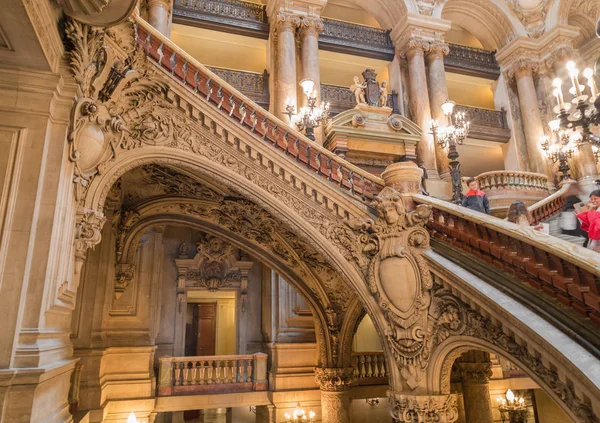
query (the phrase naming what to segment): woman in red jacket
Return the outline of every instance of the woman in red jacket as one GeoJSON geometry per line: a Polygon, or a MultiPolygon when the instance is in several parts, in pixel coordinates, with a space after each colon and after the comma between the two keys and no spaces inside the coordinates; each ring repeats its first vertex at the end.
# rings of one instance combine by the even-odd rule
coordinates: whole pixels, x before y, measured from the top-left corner
{"type": "Polygon", "coordinates": [[[600,190],[594,190],[590,195],[590,201],[588,205],[589,210],[581,213],[577,214],[577,218],[581,221],[581,229],[588,232],[589,240],[588,248],[598,252],[600,252],[600,211],[597,209],[600,208],[600,190]]]}

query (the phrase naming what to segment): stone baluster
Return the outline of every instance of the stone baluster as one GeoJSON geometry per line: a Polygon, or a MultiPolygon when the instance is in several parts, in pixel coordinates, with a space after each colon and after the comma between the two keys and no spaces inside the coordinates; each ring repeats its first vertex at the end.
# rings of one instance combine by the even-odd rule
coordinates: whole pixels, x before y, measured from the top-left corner
{"type": "Polygon", "coordinates": [[[349,395],[349,389],[354,377],[354,368],[315,368],[316,381],[320,388],[321,393],[322,423],[351,423],[352,419],[350,407],[351,405],[351,399],[349,395]]]}
{"type": "Polygon", "coordinates": [[[525,135],[530,168],[532,171],[548,175],[550,184],[553,179],[553,174],[548,162],[543,152],[541,145],[541,140],[544,135],[544,126],[539,109],[533,77],[533,73],[538,69],[538,65],[534,62],[524,58],[518,61],[509,72],[509,76],[515,76],[523,125],[525,135]]]}
{"type": "Polygon", "coordinates": [[[171,33],[172,7],[172,0],[148,0],[148,22],[156,29],[164,35],[169,38],[171,33]]]}
{"type": "Polygon", "coordinates": [[[470,422],[487,423],[493,423],[492,408],[489,387],[489,380],[492,375],[492,366],[489,360],[489,353],[478,351],[472,351],[467,354],[467,357],[463,358],[455,364],[455,369],[462,380],[462,386],[464,403],[465,409],[466,421],[470,422]]]}
{"type": "Polygon", "coordinates": [[[458,408],[456,395],[420,395],[422,396],[408,395],[388,391],[388,397],[390,401],[391,413],[394,421],[399,422],[413,421],[418,422],[425,422],[434,421],[440,423],[450,423],[455,422],[458,418],[458,408]],[[407,416],[411,420],[406,420],[407,416]]]}
{"type": "MultiPolygon", "coordinates": [[[[449,47],[441,39],[430,42],[426,57],[429,69],[428,78],[429,76],[429,95],[431,110],[431,115],[433,119],[438,121],[442,125],[447,124],[446,119],[441,107],[448,99],[448,95],[444,64],[444,56],[449,53],[449,47]]],[[[449,167],[449,159],[446,151],[436,144],[435,148],[437,165],[437,169],[442,179],[450,179],[449,167]]]]}
{"type": "MultiPolygon", "coordinates": [[[[319,53],[318,52],[318,40],[319,34],[323,29],[323,22],[321,18],[317,17],[303,17],[300,22],[300,30],[299,30],[301,54],[302,76],[303,79],[312,79],[315,83],[314,89],[317,99],[317,105],[320,105],[321,101],[319,53]]],[[[315,130],[315,141],[319,144],[323,145],[323,135],[322,126],[315,130]]]]}
{"type": "Polygon", "coordinates": [[[429,48],[429,42],[417,36],[410,38],[405,48],[405,55],[408,61],[409,77],[409,107],[413,119],[423,131],[417,150],[419,162],[423,164],[427,172],[428,179],[439,179],[439,174],[437,170],[435,147],[432,135],[430,134],[431,114],[424,55],[429,48]]]}
{"type": "Polygon", "coordinates": [[[296,52],[295,32],[300,22],[300,17],[284,12],[279,12],[274,18],[273,22],[276,41],[275,72],[274,89],[273,114],[286,122],[289,122],[289,116],[285,114],[286,108],[286,100],[290,99],[293,105],[296,105],[297,95],[296,52]]]}

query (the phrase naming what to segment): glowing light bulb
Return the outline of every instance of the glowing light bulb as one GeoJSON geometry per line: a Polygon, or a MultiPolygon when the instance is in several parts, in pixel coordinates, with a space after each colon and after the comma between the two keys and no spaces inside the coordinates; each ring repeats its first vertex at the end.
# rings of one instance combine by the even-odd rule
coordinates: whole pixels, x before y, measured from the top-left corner
{"type": "Polygon", "coordinates": [[[127,422],[125,423],[138,423],[138,421],[134,413],[132,412],[131,412],[127,419],[127,422]]]}
{"type": "Polygon", "coordinates": [[[508,390],[506,393],[506,399],[510,402],[514,401],[515,397],[513,392],[509,389],[508,390]]]}

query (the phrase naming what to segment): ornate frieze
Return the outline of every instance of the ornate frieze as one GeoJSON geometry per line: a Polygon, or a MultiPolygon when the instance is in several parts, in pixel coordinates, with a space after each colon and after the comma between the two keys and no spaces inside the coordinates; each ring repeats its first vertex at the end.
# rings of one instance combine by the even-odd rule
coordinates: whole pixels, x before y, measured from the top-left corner
{"type": "Polygon", "coordinates": [[[339,392],[348,390],[355,379],[354,374],[354,368],[351,367],[347,368],[315,368],[315,378],[317,383],[322,391],[339,392]]]}
{"type": "Polygon", "coordinates": [[[391,406],[391,413],[396,422],[403,423],[419,423],[423,422],[452,423],[458,419],[458,408],[457,399],[455,394],[447,395],[430,395],[416,396],[399,394],[389,391],[388,396],[391,406]]]}

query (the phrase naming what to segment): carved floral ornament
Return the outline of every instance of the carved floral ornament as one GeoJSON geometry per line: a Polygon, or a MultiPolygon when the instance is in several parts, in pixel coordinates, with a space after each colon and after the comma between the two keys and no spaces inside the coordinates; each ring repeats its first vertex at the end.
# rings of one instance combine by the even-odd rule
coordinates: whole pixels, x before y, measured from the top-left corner
{"type": "Polygon", "coordinates": [[[354,381],[354,368],[315,368],[315,379],[321,390],[332,392],[339,392],[347,390],[354,381]]]}
{"type": "Polygon", "coordinates": [[[405,423],[452,423],[458,419],[458,408],[456,395],[445,395],[417,396],[401,395],[388,392],[388,396],[391,404],[391,413],[396,422],[405,423]]]}

